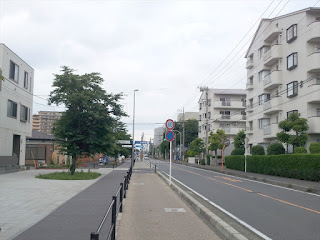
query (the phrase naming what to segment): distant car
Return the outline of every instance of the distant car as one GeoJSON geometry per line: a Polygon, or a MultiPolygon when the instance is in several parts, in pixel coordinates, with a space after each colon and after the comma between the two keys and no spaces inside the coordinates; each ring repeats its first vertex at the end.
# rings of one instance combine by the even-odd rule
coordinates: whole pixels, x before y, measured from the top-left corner
{"type": "Polygon", "coordinates": [[[147,156],[144,157],[145,160],[149,160],[149,157],[147,156]]]}

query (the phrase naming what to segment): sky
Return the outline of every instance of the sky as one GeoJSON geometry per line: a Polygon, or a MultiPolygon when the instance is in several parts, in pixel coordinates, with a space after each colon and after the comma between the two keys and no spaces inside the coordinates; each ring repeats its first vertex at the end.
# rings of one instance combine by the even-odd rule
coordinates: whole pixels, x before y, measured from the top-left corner
{"type": "Polygon", "coordinates": [[[271,18],[308,7],[320,7],[320,1],[316,0],[190,0],[173,1],[161,0],[119,1],[103,0],[0,0],[0,40],[25,61],[34,68],[34,101],[33,112],[44,111],[64,111],[64,106],[47,106],[47,99],[52,89],[53,73],[59,73],[60,67],[65,65],[77,70],[79,74],[99,71],[104,79],[103,88],[109,93],[123,93],[122,106],[129,116],[121,120],[127,124],[128,133],[132,134],[134,89],[138,89],[135,95],[135,139],[140,140],[143,132],[145,141],[153,137],[154,128],[161,127],[168,118],[175,119],[182,110],[198,112],[198,99],[201,94],[199,87],[204,86],[211,88],[245,88],[246,80],[245,53],[256,30],[261,18],[271,18]]]}

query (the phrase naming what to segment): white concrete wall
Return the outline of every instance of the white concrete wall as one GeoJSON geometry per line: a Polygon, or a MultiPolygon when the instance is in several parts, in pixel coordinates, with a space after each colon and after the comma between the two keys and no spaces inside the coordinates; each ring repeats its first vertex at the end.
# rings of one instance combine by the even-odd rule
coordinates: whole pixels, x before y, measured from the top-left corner
{"type": "Polygon", "coordinates": [[[20,148],[19,165],[21,166],[25,165],[25,158],[26,136],[31,136],[32,132],[32,114],[33,96],[34,74],[34,70],[18,56],[3,44],[0,44],[0,68],[2,69],[2,73],[5,79],[0,90],[0,156],[12,156],[13,146],[13,135],[20,135],[20,148]],[[19,78],[17,83],[9,78],[10,60],[19,66],[19,78]],[[7,105],[9,99],[17,103],[17,118],[7,117],[7,105]],[[20,120],[21,109],[21,105],[28,107],[30,110],[30,115],[28,115],[28,121],[24,122],[20,120]],[[24,88],[24,71],[28,72],[29,77],[28,78],[29,83],[27,89],[24,88]]]}

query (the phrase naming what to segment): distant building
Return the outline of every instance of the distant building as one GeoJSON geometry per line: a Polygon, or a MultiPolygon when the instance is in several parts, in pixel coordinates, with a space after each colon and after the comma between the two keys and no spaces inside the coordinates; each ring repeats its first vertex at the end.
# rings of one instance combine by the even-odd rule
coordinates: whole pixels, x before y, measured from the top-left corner
{"type": "Polygon", "coordinates": [[[25,166],[25,161],[26,137],[31,135],[32,125],[30,115],[32,113],[33,101],[34,69],[12,51],[4,44],[0,42],[0,67],[5,81],[0,80],[0,166],[10,166],[14,165],[25,166]]]}
{"type": "MultiPolygon", "coordinates": [[[[313,142],[320,142],[320,25],[320,8],[308,8],[271,19],[262,19],[253,39],[246,54],[247,62],[246,66],[247,70],[247,130],[246,134],[249,140],[249,149],[255,145],[262,145],[266,150],[270,143],[277,141],[277,133],[280,131],[278,127],[279,122],[285,120],[292,113],[296,112],[301,114],[301,117],[306,118],[309,126],[307,147],[313,142]]],[[[293,151],[292,146],[289,146],[289,152],[293,151]]]]}
{"type": "Polygon", "coordinates": [[[162,142],[163,140],[163,136],[165,129],[164,125],[163,127],[159,127],[154,129],[154,147],[155,147],[159,146],[162,142]]]}
{"type": "MultiPolygon", "coordinates": [[[[246,124],[246,114],[245,110],[246,106],[246,91],[242,89],[208,89],[208,114],[206,107],[206,91],[203,92],[199,100],[199,117],[198,115],[199,124],[198,137],[202,139],[206,143],[206,131],[209,137],[211,131],[215,133],[219,129],[224,130],[231,143],[229,147],[227,147],[225,151],[225,155],[229,155],[234,148],[232,143],[235,135],[241,130],[245,130],[246,124]]],[[[209,146],[209,140],[208,143],[209,146]]]]}
{"type": "Polygon", "coordinates": [[[177,119],[178,122],[183,122],[183,118],[186,122],[186,120],[195,119],[195,121],[198,117],[198,112],[185,112],[183,117],[183,113],[179,113],[177,119]]]}
{"type": "Polygon", "coordinates": [[[62,112],[50,111],[39,111],[38,114],[33,115],[32,130],[35,130],[40,132],[43,133],[51,135],[52,133],[52,129],[54,122],[61,118],[62,112]]]}

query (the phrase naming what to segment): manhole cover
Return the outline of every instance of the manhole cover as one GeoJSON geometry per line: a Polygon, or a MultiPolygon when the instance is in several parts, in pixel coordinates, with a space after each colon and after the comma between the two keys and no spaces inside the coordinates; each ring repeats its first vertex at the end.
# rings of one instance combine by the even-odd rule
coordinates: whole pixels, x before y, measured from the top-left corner
{"type": "Polygon", "coordinates": [[[184,208],[164,208],[165,212],[186,212],[184,208]]]}

